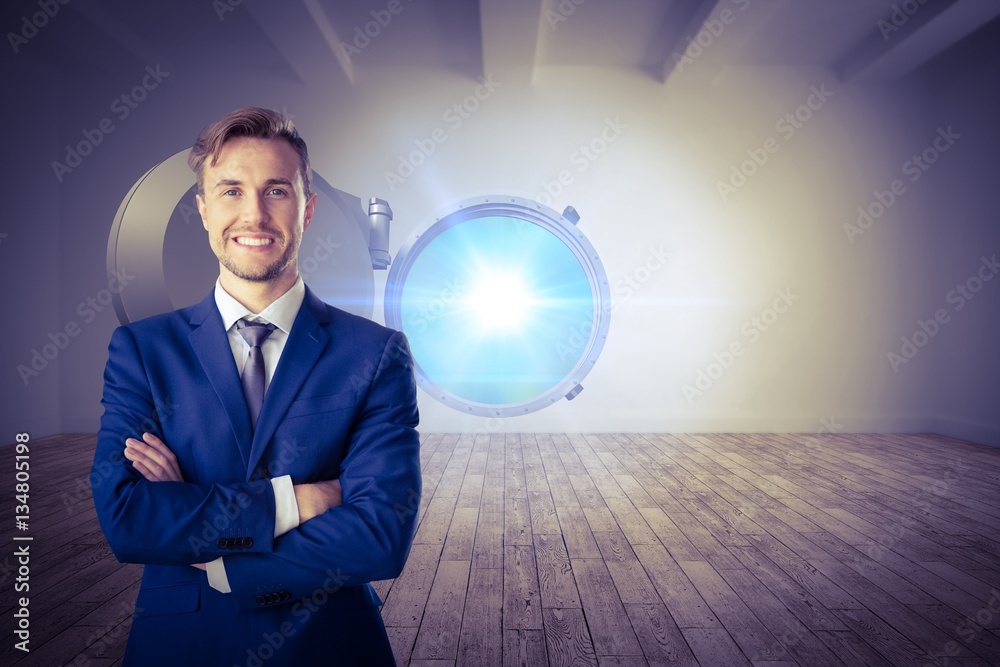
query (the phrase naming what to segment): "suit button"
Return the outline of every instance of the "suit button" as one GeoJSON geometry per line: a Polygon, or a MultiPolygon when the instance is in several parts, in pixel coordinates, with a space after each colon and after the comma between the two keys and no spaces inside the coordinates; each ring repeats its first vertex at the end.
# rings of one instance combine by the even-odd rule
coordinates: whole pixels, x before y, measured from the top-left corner
{"type": "Polygon", "coordinates": [[[244,547],[250,549],[253,545],[253,539],[250,537],[248,537],[244,539],[244,547]]]}
{"type": "Polygon", "coordinates": [[[263,606],[267,603],[265,597],[262,595],[258,595],[255,600],[256,602],[259,606],[263,606]]]}
{"type": "Polygon", "coordinates": [[[227,540],[224,538],[220,538],[217,542],[217,544],[218,548],[222,549],[227,548],[227,540]]]}
{"type": "Polygon", "coordinates": [[[232,549],[236,548],[237,539],[233,538],[228,538],[227,541],[227,548],[232,549]]]}
{"type": "Polygon", "coordinates": [[[282,601],[288,600],[291,596],[290,592],[286,590],[282,590],[279,594],[281,602],[282,601]]]}

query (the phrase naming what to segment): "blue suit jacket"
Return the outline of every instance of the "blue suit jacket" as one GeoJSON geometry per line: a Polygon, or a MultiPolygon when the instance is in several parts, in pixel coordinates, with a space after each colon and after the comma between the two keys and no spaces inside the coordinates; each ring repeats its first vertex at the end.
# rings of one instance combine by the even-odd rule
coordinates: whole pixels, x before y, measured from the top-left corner
{"type": "Polygon", "coordinates": [[[421,487],[415,389],[408,345],[404,335],[324,304],[308,288],[266,395],[256,430],[252,430],[239,376],[213,293],[194,306],[119,327],[112,336],[104,379],[103,413],[91,481],[97,513],[106,538],[119,561],[146,564],[126,654],[126,666],[381,665],[394,663],[377,607],[381,602],[368,582],[399,575],[414,535],[421,487]],[[286,474],[297,484],[340,478],[344,503],[274,539],[275,500],[269,478],[286,474]],[[124,440],[148,431],[158,434],[176,454],[185,483],[146,481],[123,456],[124,440]],[[223,556],[232,594],[222,594],[209,587],[206,572],[189,566],[223,556]]]}

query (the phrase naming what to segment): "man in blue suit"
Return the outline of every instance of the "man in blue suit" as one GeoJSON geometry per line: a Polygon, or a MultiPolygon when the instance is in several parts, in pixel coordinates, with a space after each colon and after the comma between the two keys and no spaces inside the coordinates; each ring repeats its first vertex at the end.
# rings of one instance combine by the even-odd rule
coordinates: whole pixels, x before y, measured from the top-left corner
{"type": "Polygon", "coordinates": [[[91,479],[99,521],[118,560],[146,564],[124,661],[127,667],[389,665],[395,664],[378,608],[381,602],[368,582],[399,576],[412,542],[420,493],[416,398],[411,359],[404,335],[324,304],[304,285],[297,268],[298,249],[316,204],[306,146],[290,121],[267,109],[237,109],[204,129],[188,160],[198,178],[197,205],[221,270],[214,290],[197,305],[121,326],[113,334],[104,378],[103,413],[91,479]]]}

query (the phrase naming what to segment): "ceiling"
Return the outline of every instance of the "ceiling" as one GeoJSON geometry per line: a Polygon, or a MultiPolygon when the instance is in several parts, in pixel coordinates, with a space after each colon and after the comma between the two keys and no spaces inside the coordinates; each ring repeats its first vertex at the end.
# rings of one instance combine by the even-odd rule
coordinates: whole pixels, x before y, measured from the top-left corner
{"type": "MultiPolygon", "coordinates": [[[[538,69],[553,66],[584,66],[635,68],[665,82],[686,56],[710,65],[808,65],[833,67],[846,79],[892,79],[911,71],[1000,14],[1000,3],[977,0],[913,0],[892,4],[875,0],[483,0],[385,0],[345,2],[329,0],[300,0],[307,14],[319,27],[327,47],[352,82],[364,79],[365,72],[376,68],[418,66],[463,70],[473,74],[521,73],[530,78],[538,69]]],[[[247,0],[247,8],[280,49],[288,36],[280,30],[270,30],[267,3],[247,0]]]]}
{"type": "MultiPolygon", "coordinates": [[[[54,16],[45,36],[59,46],[24,48],[62,70],[104,68],[128,55],[145,63],[183,60],[185,48],[204,57],[215,44],[252,44],[260,67],[289,68],[304,82],[321,74],[327,81],[331,71],[355,85],[385,68],[438,68],[475,76],[493,73],[533,80],[535,72],[548,67],[595,66],[638,70],[659,81],[667,81],[683,64],[682,54],[712,68],[745,65],[820,66],[833,67],[844,80],[892,80],[916,68],[1000,15],[1000,2],[981,0],[596,0],[199,0],[139,3],[110,0],[78,0],[61,10],[76,15],[76,22],[54,16]],[[81,31],[81,21],[95,29],[81,31]]],[[[16,25],[35,5],[6,3],[4,25],[16,25]]]]}

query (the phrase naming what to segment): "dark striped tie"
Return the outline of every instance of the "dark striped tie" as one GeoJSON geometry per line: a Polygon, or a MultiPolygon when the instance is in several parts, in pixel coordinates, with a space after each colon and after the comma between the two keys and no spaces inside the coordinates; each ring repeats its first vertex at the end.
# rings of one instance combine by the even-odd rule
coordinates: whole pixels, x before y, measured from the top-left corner
{"type": "Polygon", "coordinates": [[[236,322],[238,331],[250,347],[249,356],[244,367],[242,377],[242,384],[251,419],[251,426],[255,427],[263,402],[265,385],[265,372],[264,359],[261,349],[261,345],[276,327],[272,324],[241,319],[236,322]]]}

